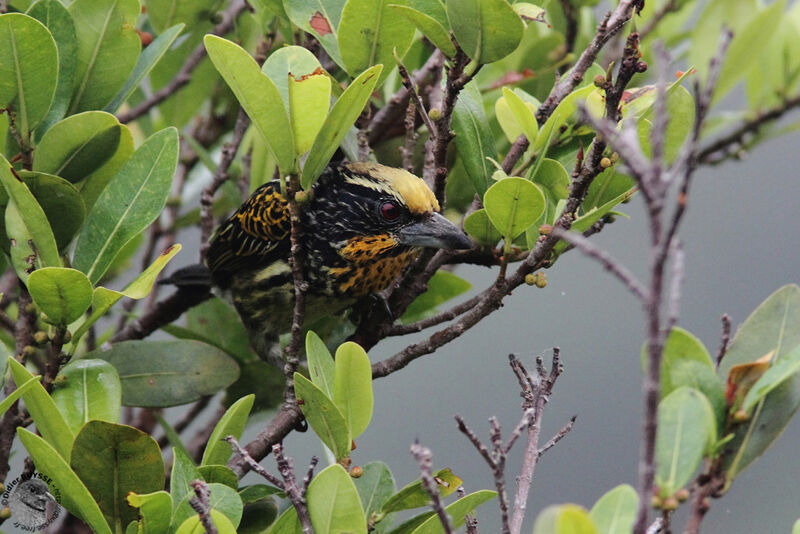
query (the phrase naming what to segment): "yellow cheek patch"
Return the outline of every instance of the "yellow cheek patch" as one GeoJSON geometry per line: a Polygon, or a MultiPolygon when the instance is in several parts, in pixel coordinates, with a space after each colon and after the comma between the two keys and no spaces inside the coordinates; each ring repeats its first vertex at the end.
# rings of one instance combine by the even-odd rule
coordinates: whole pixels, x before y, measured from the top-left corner
{"type": "Polygon", "coordinates": [[[360,236],[349,239],[347,244],[338,253],[346,260],[357,263],[367,260],[371,260],[384,254],[399,245],[398,241],[393,237],[385,234],[370,236],[360,236]]]}
{"type": "Polygon", "coordinates": [[[388,185],[390,190],[398,194],[411,212],[416,215],[439,211],[439,204],[434,194],[424,181],[406,170],[389,167],[369,162],[356,162],[346,166],[354,172],[367,175],[376,180],[384,182],[388,185]]]}

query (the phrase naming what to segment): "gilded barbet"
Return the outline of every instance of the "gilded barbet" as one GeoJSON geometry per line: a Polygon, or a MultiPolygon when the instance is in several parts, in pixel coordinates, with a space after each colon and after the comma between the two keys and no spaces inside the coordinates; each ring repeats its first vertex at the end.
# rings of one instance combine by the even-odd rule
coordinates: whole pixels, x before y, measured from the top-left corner
{"type": "MultiPolygon", "coordinates": [[[[424,247],[447,249],[467,249],[472,245],[466,234],[440,214],[436,197],[424,181],[407,171],[372,163],[352,163],[327,168],[308,194],[309,200],[300,207],[300,243],[303,253],[303,273],[307,284],[305,325],[321,318],[341,313],[360,299],[375,295],[390,286],[424,247]]],[[[276,180],[261,186],[217,230],[211,240],[206,262],[214,285],[232,301],[248,331],[254,349],[264,358],[279,364],[281,355],[277,348],[278,335],[290,331],[294,301],[293,279],[290,267],[290,208],[276,180]]]]}

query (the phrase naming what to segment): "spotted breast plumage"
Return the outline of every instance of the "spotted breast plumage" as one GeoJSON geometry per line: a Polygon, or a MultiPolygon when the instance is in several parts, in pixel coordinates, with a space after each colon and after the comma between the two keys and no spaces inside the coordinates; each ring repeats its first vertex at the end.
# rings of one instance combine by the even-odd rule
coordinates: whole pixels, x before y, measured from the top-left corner
{"type": "MultiPolygon", "coordinates": [[[[425,182],[407,171],[370,163],[353,163],[326,169],[309,193],[310,199],[302,205],[300,219],[300,243],[303,253],[303,272],[308,285],[306,304],[306,324],[324,316],[340,313],[359,299],[383,291],[398,277],[423,247],[454,249],[470,248],[471,243],[464,233],[440,214],[437,200],[425,182]]],[[[276,344],[279,335],[290,329],[294,301],[293,280],[289,264],[291,227],[288,204],[276,180],[258,188],[246,202],[221,225],[212,238],[207,256],[207,263],[214,285],[229,295],[249,332],[254,347],[260,356],[279,362],[276,344]]]]}

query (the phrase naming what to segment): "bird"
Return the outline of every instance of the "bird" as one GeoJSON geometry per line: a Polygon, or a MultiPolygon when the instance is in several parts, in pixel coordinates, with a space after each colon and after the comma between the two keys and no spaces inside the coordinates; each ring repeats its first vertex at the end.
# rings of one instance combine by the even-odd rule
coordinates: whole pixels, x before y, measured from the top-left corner
{"type": "MultiPolygon", "coordinates": [[[[305,303],[305,325],[311,324],[318,319],[340,314],[361,299],[374,297],[393,283],[425,247],[453,250],[472,248],[472,242],[464,232],[442,215],[435,195],[424,181],[408,171],[370,162],[354,162],[328,166],[306,195],[308,200],[301,206],[299,220],[299,242],[302,253],[303,278],[307,284],[305,303]]],[[[290,266],[291,228],[289,204],[278,181],[271,181],[258,188],[212,235],[206,257],[206,263],[213,285],[232,302],[248,331],[253,349],[264,359],[281,366],[282,358],[278,343],[279,336],[291,329],[294,304],[294,281],[290,266]]]]}
{"type": "Polygon", "coordinates": [[[31,478],[20,483],[9,497],[8,504],[12,517],[17,524],[32,530],[37,530],[43,527],[48,521],[48,503],[57,501],[49,491],[48,485],[42,480],[35,478],[31,478]]]}

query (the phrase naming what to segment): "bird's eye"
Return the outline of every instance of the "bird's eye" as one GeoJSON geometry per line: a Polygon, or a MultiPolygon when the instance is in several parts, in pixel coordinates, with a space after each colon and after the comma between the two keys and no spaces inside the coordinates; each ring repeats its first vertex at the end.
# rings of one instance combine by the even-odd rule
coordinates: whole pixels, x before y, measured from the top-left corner
{"type": "Polygon", "coordinates": [[[384,219],[388,221],[393,221],[397,220],[400,216],[400,209],[395,203],[391,202],[386,202],[381,205],[381,213],[384,219]]]}

